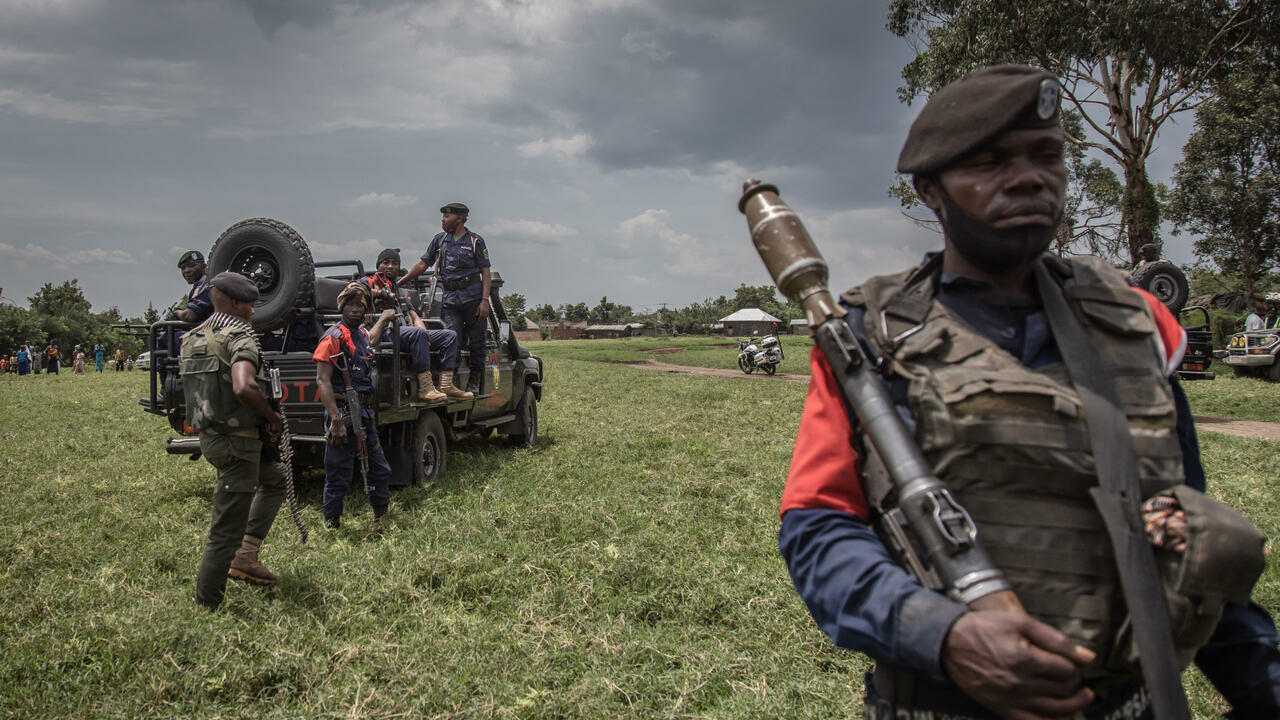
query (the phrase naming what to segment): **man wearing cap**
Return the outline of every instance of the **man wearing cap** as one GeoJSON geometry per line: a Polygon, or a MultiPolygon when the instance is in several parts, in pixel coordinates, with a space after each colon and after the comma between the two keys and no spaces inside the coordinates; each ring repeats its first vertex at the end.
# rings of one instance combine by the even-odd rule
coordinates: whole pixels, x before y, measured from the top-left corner
{"type": "Polygon", "coordinates": [[[190,323],[200,323],[213,312],[208,285],[205,260],[199,251],[191,250],[184,253],[178,261],[178,267],[185,281],[191,286],[186,294],[171,310],[171,318],[190,323]]]}
{"type": "Polygon", "coordinates": [[[259,585],[272,585],[279,579],[259,561],[258,554],[285,495],[283,469],[264,454],[261,428],[271,437],[279,437],[284,421],[268,401],[266,391],[268,384],[259,344],[251,324],[254,304],[258,297],[257,287],[242,275],[224,271],[209,281],[211,306],[216,312],[189,333],[182,346],[180,363],[188,424],[200,431],[200,452],[217,471],[210,529],[198,570],[195,598],[200,606],[215,610],[223,599],[228,576],[259,585]]]}
{"type": "MultiPolygon", "coordinates": [[[[1033,67],[1009,65],[982,69],[936,92],[914,123],[900,155],[898,171],[911,174],[916,192],[942,223],[944,248],[913,270],[873,278],[841,295],[850,329],[870,354],[882,362],[889,393],[939,479],[973,517],[980,544],[1011,585],[1029,614],[970,608],[923,584],[891,554],[871,525],[897,502],[883,462],[863,436],[820,349],[811,353],[813,373],[782,502],[779,546],[798,592],[815,620],[836,644],[868,654],[878,662],[867,686],[866,717],[1053,718],[1152,717],[1151,694],[1130,651],[1128,616],[1108,534],[1089,490],[1114,475],[1088,449],[1131,444],[1144,494],[1186,483],[1203,490],[1204,478],[1189,407],[1173,376],[1185,347],[1184,331],[1157,299],[1127,285],[1118,271],[1093,257],[1064,260],[1046,253],[1062,216],[1066,181],[1057,78],[1033,67]],[[1079,358],[1090,356],[1125,380],[1116,404],[1122,440],[1101,442],[1087,430],[1098,406],[1079,389],[1079,358]],[[1061,348],[1056,336],[1083,332],[1090,342],[1061,348]]],[[[1210,641],[1176,639],[1181,660],[1202,645],[1195,660],[1242,717],[1280,717],[1280,639],[1268,614],[1249,600],[1247,578],[1228,601],[1210,641]]]]}
{"type": "Polygon", "coordinates": [[[399,313],[403,307],[405,315],[398,329],[402,350],[409,354],[411,370],[417,375],[419,385],[418,398],[429,403],[440,403],[450,400],[471,400],[474,396],[455,387],[452,382],[454,373],[458,365],[458,349],[457,334],[451,329],[428,329],[418,314],[410,305],[407,292],[402,290],[396,280],[400,272],[400,254],[398,249],[387,248],[380,252],[377,259],[377,273],[363,279],[374,299],[374,307],[379,310],[392,309],[399,313]],[[440,387],[438,391],[434,385],[431,372],[431,351],[440,353],[440,387]]]}
{"type": "MultiPolygon", "coordinates": [[[[484,239],[466,228],[465,224],[469,216],[469,208],[463,203],[450,203],[440,208],[442,232],[435,236],[418,263],[408,270],[401,282],[410,283],[440,259],[440,280],[444,289],[441,315],[447,327],[455,331],[469,352],[467,391],[480,396],[485,359],[485,330],[489,313],[490,275],[490,259],[484,239]]],[[[428,314],[432,299],[427,299],[428,314]]]]}
{"type": "Polygon", "coordinates": [[[386,326],[397,315],[394,309],[384,310],[368,332],[363,326],[365,315],[374,309],[368,286],[360,282],[351,282],[339,295],[337,301],[343,319],[325,330],[312,356],[316,366],[320,400],[325,410],[326,443],[325,448],[325,478],[322,500],[322,513],[326,527],[339,528],[345,498],[351,486],[355,463],[360,455],[360,442],[353,434],[352,408],[347,406],[345,373],[350,376],[351,386],[359,397],[361,423],[364,434],[364,456],[368,461],[368,476],[363,479],[375,520],[386,514],[390,500],[389,483],[391,469],[380,446],[372,404],[374,389],[371,374],[371,345],[377,343],[386,326]]]}

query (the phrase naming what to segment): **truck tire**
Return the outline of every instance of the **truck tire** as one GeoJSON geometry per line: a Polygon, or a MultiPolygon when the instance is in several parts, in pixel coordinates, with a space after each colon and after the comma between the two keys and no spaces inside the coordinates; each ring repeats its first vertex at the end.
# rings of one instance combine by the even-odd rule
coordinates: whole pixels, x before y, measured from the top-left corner
{"type": "Polygon", "coordinates": [[[423,412],[418,420],[415,432],[413,449],[414,465],[414,480],[417,485],[424,485],[434,483],[443,475],[446,467],[447,453],[446,437],[440,417],[436,412],[429,410],[423,412]]]}
{"type": "Polygon", "coordinates": [[[1176,317],[1186,303],[1188,294],[1188,281],[1180,268],[1165,259],[1144,265],[1132,271],[1131,280],[1132,284],[1152,294],[1166,306],[1176,317]]]}
{"type": "Polygon", "coordinates": [[[284,327],[292,322],[296,308],[314,305],[314,263],[308,246],[298,233],[285,223],[270,218],[255,218],[241,221],[228,228],[217,240],[210,251],[207,274],[211,277],[223,271],[237,272],[251,279],[258,287],[260,296],[254,307],[253,327],[259,334],[284,327]]]}
{"type": "Polygon", "coordinates": [[[511,442],[518,447],[532,447],[536,445],[538,432],[537,401],[532,388],[526,387],[516,410],[516,419],[519,429],[509,435],[511,442]]]}
{"type": "Polygon", "coordinates": [[[1280,383],[1280,358],[1277,358],[1275,362],[1267,369],[1267,376],[1270,381],[1280,383]]]}

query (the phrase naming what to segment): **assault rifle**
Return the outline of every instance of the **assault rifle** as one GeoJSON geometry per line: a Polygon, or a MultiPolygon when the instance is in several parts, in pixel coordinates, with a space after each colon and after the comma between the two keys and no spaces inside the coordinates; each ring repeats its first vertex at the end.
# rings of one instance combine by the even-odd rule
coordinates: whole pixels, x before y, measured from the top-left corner
{"type": "Polygon", "coordinates": [[[424,303],[424,318],[430,317],[435,294],[438,284],[444,251],[443,242],[438,249],[437,259],[433,268],[431,280],[428,293],[424,303]]]}
{"type": "MultiPolygon", "coordinates": [[[[345,355],[339,353],[330,357],[331,363],[340,370],[344,384],[344,395],[347,406],[347,411],[351,419],[352,431],[355,436],[357,455],[363,477],[367,485],[368,479],[368,452],[367,443],[363,426],[361,408],[358,393],[354,390],[353,383],[345,355]],[[336,362],[337,357],[342,359],[341,365],[336,362]]],[[[333,420],[341,422],[341,417],[333,420]]]]}
{"type": "Polygon", "coordinates": [[[804,308],[814,339],[827,358],[843,394],[857,416],[864,433],[884,463],[898,496],[897,507],[882,513],[876,522],[879,533],[891,550],[922,583],[976,609],[1025,611],[999,569],[989,560],[978,544],[975,522],[932,471],[896,409],[875,365],[868,357],[845,321],[846,312],[827,289],[828,267],[795,212],[778,197],[777,187],[748,179],[738,209],[746,215],[753,242],[781,292],[804,308]]]}

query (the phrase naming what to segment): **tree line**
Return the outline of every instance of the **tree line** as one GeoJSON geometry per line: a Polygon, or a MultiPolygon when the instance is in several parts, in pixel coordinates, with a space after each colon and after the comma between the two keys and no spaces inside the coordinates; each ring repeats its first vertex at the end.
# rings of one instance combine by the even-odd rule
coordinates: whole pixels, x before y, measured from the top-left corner
{"type": "Polygon", "coordinates": [[[650,313],[637,313],[630,306],[613,303],[605,295],[594,307],[582,302],[557,305],[543,304],[526,310],[524,296],[513,294],[504,296],[503,302],[509,317],[516,318],[524,316],[542,325],[553,325],[562,321],[606,325],[614,325],[637,322],[665,331],[689,334],[707,333],[719,319],[745,308],[758,308],[780,319],[784,325],[804,314],[798,304],[781,297],[773,285],[752,286],[741,283],[732,297],[723,295],[677,308],[666,308],[650,313]]]}
{"type": "Polygon", "coordinates": [[[24,344],[41,349],[55,343],[65,356],[78,344],[87,352],[96,343],[102,343],[111,354],[118,346],[128,355],[135,356],[146,349],[146,340],[136,333],[112,326],[128,323],[148,324],[159,319],[159,313],[150,306],[144,317],[126,318],[114,305],[102,313],[94,313],[76,278],[56,286],[47,282],[33,295],[28,298],[30,305],[26,308],[15,305],[0,305],[0,352],[11,353],[24,344]]]}
{"type": "MultiPolygon", "coordinates": [[[[903,69],[899,97],[906,103],[922,98],[980,66],[1011,62],[1040,66],[1060,77],[1064,87],[1063,111],[1069,176],[1068,197],[1056,248],[1060,254],[1094,254],[1125,264],[1136,262],[1142,244],[1162,245],[1161,224],[1168,221],[1175,235],[1185,232],[1197,235],[1193,248],[1201,272],[1219,277],[1221,290],[1242,290],[1252,295],[1277,285],[1276,271],[1280,263],[1280,89],[1280,7],[1272,0],[1064,0],[1060,2],[1026,2],[1022,0],[890,0],[887,28],[912,43],[917,55],[903,69]],[[1194,113],[1195,128],[1174,171],[1172,188],[1149,181],[1146,165],[1166,124],[1183,113],[1194,113]]],[[[901,179],[890,190],[910,217],[927,223],[908,183],[901,179]]]]}

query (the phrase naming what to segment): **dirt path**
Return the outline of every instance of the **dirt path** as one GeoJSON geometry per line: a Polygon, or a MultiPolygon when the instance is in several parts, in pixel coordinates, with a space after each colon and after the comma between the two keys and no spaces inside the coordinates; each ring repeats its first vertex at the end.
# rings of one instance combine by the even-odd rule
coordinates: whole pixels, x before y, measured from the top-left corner
{"type": "Polygon", "coordinates": [[[1276,423],[1233,418],[1199,415],[1194,415],[1197,431],[1206,431],[1223,433],[1242,437],[1263,439],[1280,442],[1280,423],[1276,423]]]}
{"type": "MultiPolygon", "coordinates": [[[[1264,439],[1280,443],[1280,423],[1276,423],[1214,416],[1194,415],[1196,426],[1199,431],[1217,432],[1247,438],[1264,439]]],[[[651,359],[642,363],[635,363],[636,367],[670,373],[722,378],[759,379],[770,381],[784,381],[806,383],[810,380],[808,374],[790,374],[778,373],[771,377],[758,372],[748,375],[738,370],[696,367],[671,364],[651,359]]],[[[676,348],[663,348],[650,352],[655,355],[668,356],[680,350],[676,348]]]]}

